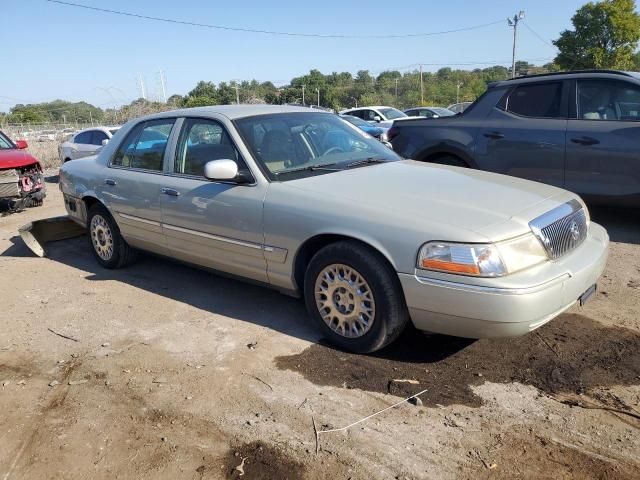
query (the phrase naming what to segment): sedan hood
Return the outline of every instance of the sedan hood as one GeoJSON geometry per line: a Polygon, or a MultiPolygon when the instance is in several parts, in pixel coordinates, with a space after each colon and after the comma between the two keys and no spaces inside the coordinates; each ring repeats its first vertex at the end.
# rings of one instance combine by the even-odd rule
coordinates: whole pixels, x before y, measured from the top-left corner
{"type": "Polygon", "coordinates": [[[39,164],[39,161],[34,157],[25,151],[17,149],[0,149],[0,170],[5,169],[12,169],[29,166],[35,164],[39,164]]]}
{"type": "Polygon", "coordinates": [[[353,209],[368,209],[367,215],[387,215],[406,225],[448,224],[475,233],[488,240],[495,241],[521,234],[529,230],[528,223],[534,218],[575,197],[571,192],[547,185],[503,175],[462,168],[437,165],[409,160],[376,164],[328,174],[324,174],[286,182],[292,187],[321,195],[325,200],[328,196],[341,198],[347,209],[352,205],[353,209]]]}

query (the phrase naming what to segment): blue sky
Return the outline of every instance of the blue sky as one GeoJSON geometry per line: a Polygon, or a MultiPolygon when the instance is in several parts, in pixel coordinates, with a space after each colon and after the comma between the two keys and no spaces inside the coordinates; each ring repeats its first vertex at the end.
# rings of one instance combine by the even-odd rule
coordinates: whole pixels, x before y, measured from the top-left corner
{"type": "MultiPolygon", "coordinates": [[[[103,108],[128,102],[140,96],[137,78],[142,74],[150,97],[160,96],[159,70],[164,70],[167,82],[167,94],[185,94],[201,79],[215,82],[255,78],[281,84],[314,68],[323,72],[369,70],[375,73],[386,69],[420,63],[448,65],[491,62],[510,65],[512,31],[506,24],[506,17],[522,9],[526,11],[525,23],[544,39],[551,40],[570,25],[570,18],[586,0],[525,0],[518,2],[502,0],[424,0],[380,1],[324,0],[317,2],[284,1],[144,0],[68,0],[76,3],[158,17],[212,24],[290,32],[360,35],[418,33],[456,29],[503,20],[498,24],[469,31],[436,36],[398,39],[333,39],[291,37],[226,31],[157,22],[92,11],[36,0],[1,0],[0,15],[5,60],[0,77],[0,111],[7,111],[13,104],[49,101],[58,98],[74,101],[85,100],[103,108]]],[[[555,56],[555,50],[522,25],[519,29],[517,58],[542,64],[555,56]]],[[[435,71],[440,66],[432,65],[424,68],[435,71]]]]}

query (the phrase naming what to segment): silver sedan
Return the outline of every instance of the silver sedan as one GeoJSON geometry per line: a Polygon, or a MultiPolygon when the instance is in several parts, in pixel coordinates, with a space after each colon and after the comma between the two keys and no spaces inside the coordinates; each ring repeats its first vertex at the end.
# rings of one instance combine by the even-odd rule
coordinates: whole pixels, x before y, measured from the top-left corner
{"type": "Polygon", "coordinates": [[[422,330],[474,338],[523,334],[537,328],[578,302],[589,300],[607,259],[608,239],[605,229],[590,220],[588,210],[578,196],[561,189],[503,175],[403,160],[379,142],[334,114],[294,107],[262,106],[219,106],[167,112],[134,120],[121,128],[98,155],[64,164],[59,175],[68,215],[87,228],[90,245],[98,262],[106,268],[122,267],[133,259],[138,248],[260,283],[304,299],[310,315],[327,338],[339,347],[359,352],[372,352],[395,340],[409,321],[422,330]]]}

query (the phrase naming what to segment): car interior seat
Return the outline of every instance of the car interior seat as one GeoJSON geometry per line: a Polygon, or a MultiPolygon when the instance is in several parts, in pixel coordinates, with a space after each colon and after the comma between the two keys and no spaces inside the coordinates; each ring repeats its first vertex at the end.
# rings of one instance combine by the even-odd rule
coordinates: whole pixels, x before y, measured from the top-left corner
{"type": "Polygon", "coordinates": [[[270,130],[264,134],[260,151],[262,159],[267,165],[272,172],[280,171],[292,165],[292,151],[293,148],[291,135],[287,132],[283,130],[270,130]]]}

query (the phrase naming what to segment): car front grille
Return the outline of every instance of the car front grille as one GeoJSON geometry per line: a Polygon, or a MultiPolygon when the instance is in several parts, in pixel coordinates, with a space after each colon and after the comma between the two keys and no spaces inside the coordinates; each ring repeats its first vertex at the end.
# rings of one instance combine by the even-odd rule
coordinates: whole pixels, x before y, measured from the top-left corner
{"type": "Polygon", "coordinates": [[[582,244],[586,237],[588,228],[586,214],[580,203],[575,199],[531,221],[530,226],[534,233],[542,243],[550,259],[555,260],[570,252],[582,244]]]}

